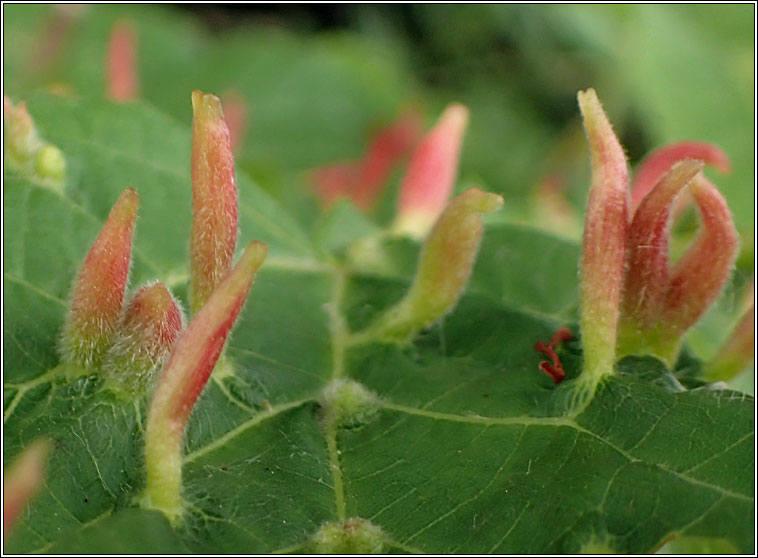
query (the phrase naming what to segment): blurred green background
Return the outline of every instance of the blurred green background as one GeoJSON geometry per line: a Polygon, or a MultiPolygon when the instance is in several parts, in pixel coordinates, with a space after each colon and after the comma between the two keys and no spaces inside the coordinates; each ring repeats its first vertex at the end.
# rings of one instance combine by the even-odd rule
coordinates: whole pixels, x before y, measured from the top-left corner
{"type": "MultiPolygon", "coordinates": [[[[755,175],[754,5],[236,5],[232,6],[68,5],[7,5],[3,6],[5,92],[16,102],[41,89],[61,94],[102,97],[106,91],[105,55],[111,29],[116,21],[128,21],[136,31],[140,98],[189,126],[191,119],[190,91],[199,89],[219,94],[238,93],[246,102],[250,119],[236,163],[310,228],[319,220],[318,205],[306,180],[307,169],[361,156],[373,131],[393,121],[405,107],[419,107],[430,127],[446,104],[456,100],[470,107],[471,119],[464,146],[458,191],[473,185],[505,195],[506,207],[495,219],[526,223],[578,241],[589,176],[588,158],[576,103],[576,91],[594,86],[626,148],[632,168],[651,150],[668,142],[689,139],[716,143],[730,155],[733,171],[728,175],[707,171],[727,199],[743,242],[736,272],[725,294],[690,337],[694,352],[703,358],[712,354],[731,328],[742,299],[742,285],[754,274],[755,175]],[[549,183],[558,185],[546,200],[549,183]]],[[[697,220],[691,215],[677,224],[672,251],[679,254],[697,230],[697,220]]],[[[380,221],[389,219],[399,175],[397,171],[374,216],[380,221]]],[[[753,376],[750,372],[737,385],[752,392],[753,376]]]]}

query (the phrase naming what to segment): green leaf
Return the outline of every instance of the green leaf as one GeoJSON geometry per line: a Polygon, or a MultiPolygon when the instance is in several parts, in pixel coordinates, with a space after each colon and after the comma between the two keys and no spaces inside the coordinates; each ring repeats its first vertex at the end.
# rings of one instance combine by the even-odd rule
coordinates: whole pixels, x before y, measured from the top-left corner
{"type": "Polygon", "coordinates": [[[125,509],[108,516],[62,538],[46,551],[52,554],[117,554],[121,553],[144,554],[185,554],[189,552],[171,528],[163,514],[135,509],[125,509]],[[132,533],[132,537],[125,537],[124,533],[132,533]]]}
{"type": "Polygon", "coordinates": [[[657,360],[627,359],[600,386],[584,408],[569,412],[582,361],[580,340],[566,342],[559,350],[569,378],[557,387],[540,369],[534,341],[547,341],[558,326],[568,325],[574,333],[577,246],[522,227],[489,226],[468,293],[442,322],[420,333],[411,345],[369,343],[351,345],[348,338],[403,295],[410,282],[417,245],[404,244],[390,260],[390,272],[361,270],[339,263],[351,227],[358,233],[374,230],[350,211],[338,209],[316,238],[240,172],[241,243],[258,238],[272,245],[227,348],[230,367],[216,371],[193,410],[185,437],[183,477],[184,521],[172,527],[160,515],[137,508],[144,484],[143,431],[150,396],[137,400],[109,391],[98,372],[59,364],[55,345],[65,314],[69,287],[113,200],[124,187],[135,186],[141,196],[131,285],[158,278],[185,292],[191,196],[189,181],[189,107],[185,126],[149,106],[37,95],[29,105],[44,137],[62,148],[71,169],[63,196],[7,174],[4,195],[4,346],[4,466],[35,438],[48,437],[55,443],[43,485],[8,537],[7,552],[142,553],[256,553],[378,548],[386,552],[465,553],[650,552],[672,535],[721,539],[742,552],[751,553],[754,534],[753,399],[731,390],[682,389],[657,360]],[[330,412],[350,413],[351,405],[332,403],[334,379],[358,381],[364,398],[353,416],[329,421],[330,412]]]}

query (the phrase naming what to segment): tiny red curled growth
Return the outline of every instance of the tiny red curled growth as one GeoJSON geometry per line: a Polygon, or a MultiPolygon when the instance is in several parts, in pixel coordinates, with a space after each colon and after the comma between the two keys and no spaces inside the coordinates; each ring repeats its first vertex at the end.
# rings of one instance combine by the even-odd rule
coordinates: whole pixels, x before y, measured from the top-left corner
{"type": "Polygon", "coordinates": [[[561,342],[573,339],[573,335],[567,327],[561,327],[554,334],[550,342],[546,343],[541,341],[537,341],[534,346],[535,350],[543,354],[552,360],[552,364],[546,361],[539,362],[539,368],[553,379],[554,383],[558,384],[566,378],[566,374],[559,357],[555,351],[556,346],[561,342]]]}

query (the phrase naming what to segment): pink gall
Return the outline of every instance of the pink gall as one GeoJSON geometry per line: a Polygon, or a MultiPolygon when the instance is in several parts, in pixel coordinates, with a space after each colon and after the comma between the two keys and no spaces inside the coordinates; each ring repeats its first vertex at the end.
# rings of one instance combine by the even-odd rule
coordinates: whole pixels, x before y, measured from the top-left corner
{"type": "Polygon", "coordinates": [[[196,313],[210,296],[220,281],[229,272],[237,240],[238,212],[237,192],[234,169],[234,161],[229,130],[224,119],[220,100],[212,95],[196,91],[191,94],[194,114],[193,123],[191,164],[193,217],[190,241],[190,304],[192,313],[196,313]]]}
{"type": "Polygon", "coordinates": [[[4,536],[8,534],[24,508],[40,487],[43,481],[47,459],[51,449],[51,443],[47,440],[37,440],[25,448],[4,473],[3,484],[3,492],[4,536]]]}
{"type": "Polygon", "coordinates": [[[217,287],[202,309],[194,316],[188,327],[175,343],[167,362],[160,375],[151,403],[147,421],[145,444],[147,472],[147,483],[143,506],[162,510],[170,519],[177,519],[181,514],[181,445],[186,422],[196,401],[207,382],[222,351],[228,336],[242,308],[256,273],[262,264],[267,252],[267,246],[260,242],[252,242],[248,246],[237,265],[217,287]]]}
{"type": "Polygon", "coordinates": [[[586,214],[580,268],[580,325],[584,350],[586,379],[593,385],[603,375],[611,373],[615,359],[616,336],[623,279],[628,224],[627,175],[626,156],[593,89],[577,94],[590,147],[592,172],[592,180],[586,214]]]}
{"type": "Polygon", "coordinates": [[[119,21],[112,28],[107,49],[107,93],[109,98],[118,101],[128,101],[135,100],[139,94],[139,82],[137,66],[137,37],[134,28],[128,23],[124,21],[119,21]]]}
{"type": "Polygon", "coordinates": [[[398,200],[396,220],[393,227],[395,232],[412,236],[416,238],[423,238],[430,229],[444,209],[452,192],[456,178],[461,147],[469,116],[468,109],[460,104],[452,104],[446,108],[435,127],[426,135],[413,151],[408,168],[402,181],[398,200]]]}
{"type": "Polygon", "coordinates": [[[105,358],[104,369],[111,379],[130,393],[144,393],[149,386],[156,372],[163,366],[174,343],[184,328],[184,317],[180,306],[167,287],[161,282],[145,285],[137,291],[125,307],[120,325],[114,342],[105,358]]]}
{"type": "Polygon", "coordinates": [[[129,188],[121,193],[85,259],[74,286],[70,307],[63,333],[62,350],[64,360],[86,367],[99,366],[104,355],[112,343],[118,327],[131,263],[132,239],[138,205],[138,196],[136,190],[129,188]]]}

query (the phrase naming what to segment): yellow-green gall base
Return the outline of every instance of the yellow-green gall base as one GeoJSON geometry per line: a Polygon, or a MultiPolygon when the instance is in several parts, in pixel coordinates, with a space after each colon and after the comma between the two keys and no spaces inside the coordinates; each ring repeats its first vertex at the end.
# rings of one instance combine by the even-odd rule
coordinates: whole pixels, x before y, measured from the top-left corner
{"type": "Polygon", "coordinates": [[[124,348],[123,344],[115,344],[108,353],[102,367],[107,387],[116,393],[131,399],[142,396],[152,391],[156,378],[166,358],[158,360],[152,359],[149,355],[141,354],[138,349],[131,347],[124,348]]]}
{"type": "Polygon", "coordinates": [[[181,446],[183,430],[175,425],[167,417],[157,417],[150,415],[148,419],[145,442],[146,485],[143,493],[138,499],[139,506],[145,509],[152,509],[162,512],[174,526],[179,524],[184,510],[181,496],[182,480],[182,463],[181,446]]]}
{"type": "Polygon", "coordinates": [[[62,192],[65,179],[66,167],[64,156],[60,149],[52,145],[47,144],[36,153],[34,160],[34,174],[43,182],[57,191],[62,192]]]}
{"type": "Polygon", "coordinates": [[[330,427],[353,429],[365,425],[372,419],[377,412],[378,408],[376,395],[357,382],[347,379],[336,379],[327,386],[322,395],[321,399],[324,421],[330,427]]]}
{"type": "Polygon", "coordinates": [[[613,554],[617,553],[608,543],[607,541],[598,540],[594,537],[582,545],[579,551],[579,554],[583,554],[598,555],[613,554]]]}
{"type": "Polygon", "coordinates": [[[340,522],[331,522],[322,526],[312,539],[312,551],[320,554],[378,554],[383,552],[385,537],[380,528],[367,520],[359,518],[350,518],[340,522]]]}
{"type": "Polygon", "coordinates": [[[630,355],[653,355],[664,361],[670,369],[674,366],[681,350],[684,332],[664,327],[663,325],[647,326],[640,326],[630,321],[621,323],[618,329],[617,352],[617,359],[630,355]]]}

